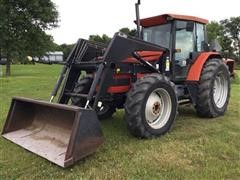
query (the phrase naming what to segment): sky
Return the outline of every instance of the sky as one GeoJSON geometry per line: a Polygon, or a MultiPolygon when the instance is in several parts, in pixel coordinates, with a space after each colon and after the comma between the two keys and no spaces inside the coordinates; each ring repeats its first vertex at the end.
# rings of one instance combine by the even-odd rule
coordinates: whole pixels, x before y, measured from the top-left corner
{"type": "MultiPolygon", "coordinates": [[[[59,44],[67,43],[68,44],[76,42],[78,38],[83,38],[88,39],[89,35],[94,34],[100,34],[98,35],[106,34],[111,37],[112,37],[115,32],[124,27],[128,27],[131,29],[136,27],[133,22],[136,18],[135,13],[135,4],[138,0],[66,0],[52,0],[55,4],[59,13],[59,27],[50,31],[46,32],[54,37],[54,41],[59,44]]],[[[140,17],[144,18],[158,15],[168,13],[197,16],[203,18],[213,21],[213,20],[217,21],[231,17],[240,16],[238,0],[163,0],[141,0],[140,13],[140,17]]]]}

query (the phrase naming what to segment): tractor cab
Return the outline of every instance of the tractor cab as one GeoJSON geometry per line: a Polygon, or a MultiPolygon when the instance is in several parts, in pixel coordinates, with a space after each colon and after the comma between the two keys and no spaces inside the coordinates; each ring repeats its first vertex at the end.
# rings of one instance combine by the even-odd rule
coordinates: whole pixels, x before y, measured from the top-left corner
{"type": "Polygon", "coordinates": [[[209,51],[207,39],[206,29],[206,25],[208,22],[208,20],[192,16],[179,15],[171,14],[164,14],[162,15],[156,16],[140,20],[140,24],[142,27],[142,36],[143,40],[159,45],[168,49],[170,53],[169,58],[172,64],[172,76],[175,81],[180,81],[185,80],[189,69],[189,63],[192,62],[198,53],[209,51]]]}

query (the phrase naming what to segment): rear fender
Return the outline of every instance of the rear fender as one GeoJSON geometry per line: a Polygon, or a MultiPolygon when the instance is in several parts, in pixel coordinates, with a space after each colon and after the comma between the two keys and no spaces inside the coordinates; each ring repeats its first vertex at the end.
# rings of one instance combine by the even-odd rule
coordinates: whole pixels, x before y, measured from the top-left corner
{"type": "Polygon", "coordinates": [[[198,81],[200,80],[200,76],[204,65],[207,60],[213,58],[221,58],[219,59],[223,58],[221,56],[218,52],[202,52],[204,53],[200,53],[199,57],[198,55],[197,57],[193,64],[191,66],[187,76],[186,81],[198,81]]]}
{"type": "Polygon", "coordinates": [[[225,64],[228,66],[228,70],[229,70],[231,78],[232,77],[234,77],[234,71],[235,65],[235,61],[231,59],[224,59],[225,64]]]}

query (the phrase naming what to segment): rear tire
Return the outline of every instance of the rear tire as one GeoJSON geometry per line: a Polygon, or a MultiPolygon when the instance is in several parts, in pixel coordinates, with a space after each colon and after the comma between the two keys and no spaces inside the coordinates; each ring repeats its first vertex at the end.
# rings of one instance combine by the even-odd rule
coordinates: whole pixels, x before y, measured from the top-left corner
{"type": "Polygon", "coordinates": [[[227,108],[230,95],[230,75],[228,69],[226,65],[222,60],[218,59],[211,59],[206,62],[203,68],[201,75],[200,81],[198,87],[198,94],[196,103],[196,107],[197,114],[201,117],[208,117],[210,118],[219,116],[224,114],[227,108]]]}
{"type": "MultiPolygon", "coordinates": [[[[93,79],[93,77],[92,75],[88,75],[86,76],[78,81],[79,82],[75,85],[74,92],[74,93],[85,94],[87,94],[89,91],[90,90],[93,79]]],[[[105,102],[103,102],[102,105],[101,109],[99,108],[96,109],[98,117],[100,120],[105,119],[112,117],[112,115],[116,112],[116,108],[105,102]]],[[[74,97],[71,98],[72,104],[73,105],[81,107],[84,107],[86,103],[86,98],[74,97]]],[[[92,104],[92,102],[89,103],[92,104]]]]}
{"type": "Polygon", "coordinates": [[[151,74],[137,80],[133,85],[131,89],[128,93],[127,98],[125,105],[125,117],[127,124],[129,130],[131,134],[137,137],[144,138],[149,138],[159,136],[164,134],[169,131],[173,123],[176,116],[177,110],[177,100],[176,95],[174,89],[174,84],[170,81],[164,76],[159,74],[151,74]]]}

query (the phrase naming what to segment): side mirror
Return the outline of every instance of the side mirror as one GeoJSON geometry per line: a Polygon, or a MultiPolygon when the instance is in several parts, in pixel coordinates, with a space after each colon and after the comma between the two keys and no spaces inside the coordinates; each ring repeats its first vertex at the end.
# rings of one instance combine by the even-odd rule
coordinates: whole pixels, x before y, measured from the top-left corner
{"type": "Polygon", "coordinates": [[[216,39],[215,39],[211,41],[210,46],[210,50],[212,51],[219,52],[223,49],[222,48],[218,40],[216,39]]]}
{"type": "Polygon", "coordinates": [[[186,31],[191,32],[193,32],[194,28],[194,22],[190,21],[188,21],[186,25],[186,31]]]}

